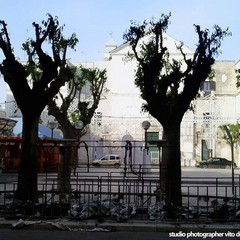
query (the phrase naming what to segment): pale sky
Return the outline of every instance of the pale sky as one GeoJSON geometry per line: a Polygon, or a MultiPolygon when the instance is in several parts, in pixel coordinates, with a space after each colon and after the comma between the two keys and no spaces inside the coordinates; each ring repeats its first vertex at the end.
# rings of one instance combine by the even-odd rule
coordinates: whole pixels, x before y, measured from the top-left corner
{"type": "MultiPolygon", "coordinates": [[[[207,28],[211,29],[216,24],[226,30],[228,26],[233,35],[224,39],[221,49],[222,53],[218,59],[221,60],[233,60],[238,61],[240,58],[240,0],[66,0],[0,0],[0,20],[4,20],[8,25],[8,29],[16,57],[24,60],[26,57],[21,49],[21,45],[27,38],[35,36],[32,25],[33,21],[40,23],[47,18],[46,14],[49,13],[54,16],[58,16],[61,25],[65,24],[64,32],[65,36],[69,36],[75,31],[79,40],[76,52],[72,52],[68,56],[74,61],[87,61],[102,60],[105,45],[112,33],[114,42],[120,46],[123,42],[123,33],[129,28],[131,20],[142,22],[143,20],[159,19],[162,13],[167,14],[171,12],[171,22],[167,34],[179,41],[183,41],[186,45],[194,49],[197,40],[197,36],[193,26],[194,24],[198,24],[203,28],[207,28]]],[[[0,87],[0,104],[2,100],[3,87],[0,87]]],[[[0,51],[0,63],[3,59],[3,55],[0,51]]],[[[0,82],[4,81],[0,78],[0,82]]]]}

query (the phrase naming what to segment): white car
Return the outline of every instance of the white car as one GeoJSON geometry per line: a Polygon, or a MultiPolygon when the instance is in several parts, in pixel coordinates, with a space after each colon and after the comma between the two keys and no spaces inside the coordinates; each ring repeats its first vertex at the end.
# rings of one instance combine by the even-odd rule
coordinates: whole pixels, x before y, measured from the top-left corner
{"type": "Polygon", "coordinates": [[[96,167],[105,166],[113,166],[117,168],[119,168],[121,164],[121,160],[119,155],[115,155],[114,154],[110,155],[106,155],[99,159],[94,160],[92,163],[93,166],[98,166],[96,167]]]}

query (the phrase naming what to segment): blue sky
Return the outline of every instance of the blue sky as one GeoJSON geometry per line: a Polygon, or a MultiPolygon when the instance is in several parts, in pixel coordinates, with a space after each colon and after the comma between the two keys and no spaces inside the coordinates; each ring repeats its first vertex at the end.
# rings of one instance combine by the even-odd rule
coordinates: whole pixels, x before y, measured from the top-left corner
{"type": "MultiPolygon", "coordinates": [[[[70,0],[66,1],[60,0],[0,0],[0,19],[5,21],[8,25],[11,40],[16,56],[22,59],[27,58],[21,49],[21,45],[28,37],[32,37],[34,32],[32,26],[33,21],[40,23],[47,18],[46,14],[49,13],[58,17],[61,25],[65,24],[65,35],[68,36],[75,32],[79,40],[76,52],[72,52],[68,55],[72,60],[91,61],[103,59],[104,46],[112,34],[114,40],[117,45],[123,44],[123,33],[129,28],[131,19],[142,22],[144,19],[149,20],[153,17],[158,19],[162,13],[167,14],[171,11],[171,23],[169,27],[168,34],[178,40],[182,41],[190,47],[194,48],[197,39],[193,25],[198,24],[203,28],[207,28],[212,29],[213,25],[217,24],[224,29],[228,27],[233,35],[224,39],[221,49],[222,53],[218,59],[221,60],[240,60],[240,13],[239,15],[240,4],[240,0],[70,0]]],[[[2,86],[0,92],[0,103],[2,99],[2,86]]],[[[3,61],[3,56],[0,52],[0,61],[3,61]]]]}
{"type": "Polygon", "coordinates": [[[240,40],[240,13],[239,15],[240,4],[240,0],[145,0],[70,0],[66,1],[60,0],[8,0],[0,0],[0,19],[5,20],[11,35],[11,40],[16,54],[19,58],[24,59],[24,54],[21,50],[21,45],[27,37],[33,36],[32,22],[35,21],[39,23],[46,18],[47,13],[58,16],[61,24],[65,24],[65,30],[66,36],[74,32],[76,33],[79,40],[76,53],[70,53],[73,60],[94,60],[102,59],[105,44],[108,40],[111,32],[117,45],[123,44],[122,35],[130,25],[130,20],[143,21],[144,19],[149,20],[153,17],[159,18],[162,13],[168,14],[170,11],[172,15],[168,34],[178,40],[182,41],[188,46],[193,47],[196,42],[196,34],[194,30],[193,24],[198,24],[205,28],[211,29],[214,24],[218,24],[223,28],[229,27],[233,36],[225,39],[222,45],[222,54],[219,59],[230,60],[236,60],[240,59],[240,50],[239,46],[240,40]]]}

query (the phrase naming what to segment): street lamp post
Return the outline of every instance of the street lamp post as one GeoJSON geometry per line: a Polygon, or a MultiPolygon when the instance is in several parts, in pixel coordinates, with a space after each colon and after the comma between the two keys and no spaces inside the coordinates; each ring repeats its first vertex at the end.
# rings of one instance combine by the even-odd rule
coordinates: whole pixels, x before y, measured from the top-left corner
{"type": "Polygon", "coordinates": [[[80,133],[84,126],[83,122],[80,120],[78,121],[76,121],[74,125],[76,130],[77,130],[77,134],[78,132],[77,136],[78,135],[77,137],[79,141],[79,139],[80,133]]]}
{"type": "Polygon", "coordinates": [[[146,165],[150,165],[148,154],[147,138],[147,131],[150,127],[151,126],[150,122],[146,120],[147,121],[143,121],[142,124],[142,128],[143,128],[145,132],[144,133],[144,141],[143,156],[143,170],[147,170],[144,168],[148,167],[150,167],[146,165]]]}
{"type": "Polygon", "coordinates": [[[77,140],[79,143],[77,144],[76,155],[76,161],[74,165],[74,177],[75,175],[76,169],[78,162],[78,148],[80,144],[80,133],[84,126],[83,122],[80,120],[79,120],[75,122],[74,126],[77,132],[77,140]]]}
{"type": "Polygon", "coordinates": [[[48,124],[48,126],[51,130],[51,139],[53,139],[53,130],[57,127],[58,123],[55,121],[49,121],[48,124]]]}
{"type": "MultiPolygon", "coordinates": [[[[51,140],[53,140],[53,130],[57,127],[58,123],[56,121],[52,120],[50,121],[49,121],[47,126],[51,129],[51,140]]],[[[46,182],[46,188],[47,186],[47,180],[48,176],[47,178],[48,172],[48,158],[46,158],[45,166],[46,182]]],[[[54,156],[54,147],[53,145],[50,151],[51,155],[52,159],[54,156]]]]}
{"type": "Polygon", "coordinates": [[[151,125],[149,121],[143,121],[142,124],[142,126],[145,131],[144,142],[145,140],[145,150],[147,148],[146,144],[147,146],[147,131],[150,127],[151,125]]]}

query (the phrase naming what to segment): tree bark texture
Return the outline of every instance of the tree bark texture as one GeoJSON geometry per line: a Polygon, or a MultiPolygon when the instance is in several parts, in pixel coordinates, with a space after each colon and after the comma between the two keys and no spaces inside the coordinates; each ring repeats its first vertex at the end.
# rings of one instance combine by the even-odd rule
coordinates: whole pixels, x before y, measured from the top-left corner
{"type": "Polygon", "coordinates": [[[164,129],[163,138],[167,142],[166,147],[163,147],[162,162],[161,164],[160,187],[163,192],[165,196],[166,204],[168,205],[170,204],[176,207],[180,207],[182,205],[181,184],[181,165],[180,142],[180,125],[175,125],[171,125],[164,129]]]}
{"type": "MultiPolygon", "coordinates": [[[[58,191],[63,194],[70,193],[71,191],[71,185],[70,181],[71,175],[71,170],[77,154],[75,145],[70,144],[66,144],[61,147],[60,152],[60,158],[58,176],[58,191]]],[[[72,140],[76,138],[75,129],[70,125],[67,127],[62,127],[63,131],[63,136],[64,134],[65,139],[69,139],[72,140]]]]}
{"type": "Polygon", "coordinates": [[[24,116],[23,119],[22,143],[21,146],[21,158],[18,176],[18,182],[16,194],[15,198],[20,200],[24,202],[28,201],[36,202],[38,201],[37,194],[37,164],[38,154],[37,150],[38,128],[38,119],[31,118],[31,114],[27,115],[29,116],[24,116]]]}

